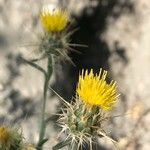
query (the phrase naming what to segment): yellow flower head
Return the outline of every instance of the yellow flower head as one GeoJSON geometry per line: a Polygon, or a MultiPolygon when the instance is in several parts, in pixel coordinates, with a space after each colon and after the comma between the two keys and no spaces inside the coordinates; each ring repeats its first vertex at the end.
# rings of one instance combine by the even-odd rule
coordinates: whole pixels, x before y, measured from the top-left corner
{"type": "Polygon", "coordinates": [[[117,91],[117,89],[116,82],[112,81],[108,84],[105,79],[106,79],[107,73],[107,71],[100,69],[100,70],[99,74],[94,75],[92,68],[91,70],[88,74],[88,70],[84,71],[83,69],[81,75],[79,76],[79,80],[76,91],[80,99],[86,103],[92,106],[100,106],[102,109],[107,110],[111,109],[113,105],[116,101],[118,96],[117,91]]]}
{"type": "Polygon", "coordinates": [[[0,126],[0,144],[6,145],[11,137],[11,134],[9,128],[2,126],[0,126]]]}
{"type": "Polygon", "coordinates": [[[37,150],[31,145],[27,145],[22,149],[25,150],[37,150]]]}
{"type": "Polygon", "coordinates": [[[13,150],[13,149],[17,150],[21,148],[23,139],[22,134],[19,133],[17,129],[18,128],[7,127],[9,126],[0,125],[0,150],[2,149],[3,150],[13,150]]]}
{"type": "Polygon", "coordinates": [[[43,27],[46,31],[55,32],[63,30],[66,26],[68,22],[68,13],[65,11],[60,10],[62,9],[52,9],[52,8],[48,6],[50,5],[43,7],[43,8],[40,15],[40,19],[43,26],[43,27]]]}

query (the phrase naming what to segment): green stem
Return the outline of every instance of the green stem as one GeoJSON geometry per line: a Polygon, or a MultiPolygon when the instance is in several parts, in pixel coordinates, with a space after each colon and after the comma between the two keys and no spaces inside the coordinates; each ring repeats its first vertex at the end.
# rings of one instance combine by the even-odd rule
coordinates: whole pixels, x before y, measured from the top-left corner
{"type": "Polygon", "coordinates": [[[42,149],[44,142],[42,142],[46,139],[44,139],[46,127],[45,112],[46,104],[47,94],[49,82],[53,71],[52,63],[52,59],[53,58],[49,57],[48,60],[47,72],[45,78],[44,84],[43,95],[43,101],[42,105],[41,118],[40,131],[39,136],[39,140],[37,145],[37,149],[39,150],[43,150],[42,149]]]}
{"type": "Polygon", "coordinates": [[[45,81],[44,82],[43,96],[43,100],[41,112],[41,122],[40,127],[39,140],[37,144],[37,150],[42,150],[43,148],[43,144],[49,139],[46,139],[44,138],[45,134],[46,127],[45,112],[46,104],[47,94],[49,83],[53,70],[52,61],[52,57],[49,57],[48,59],[47,72],[41,67],[33,62],[32,60],[27,60],[22,57],[18,57],[20,58],[18,59],[24,63],[26,63],[40,71],[44,74],[45,81]]]}

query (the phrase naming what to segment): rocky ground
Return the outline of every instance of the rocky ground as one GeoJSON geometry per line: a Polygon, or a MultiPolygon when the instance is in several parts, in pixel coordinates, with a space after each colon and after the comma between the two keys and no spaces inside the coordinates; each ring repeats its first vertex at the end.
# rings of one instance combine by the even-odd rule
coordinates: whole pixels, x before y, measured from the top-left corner
{"type": "MultiPolygon", "coordinates": [[[[121,116],[111,119],[111,125],[109,125],[111,136],[119,142],[119,149],[124,150],[150,150],[150,103],[149,99],[150,95],[149,89],[150,87],[150,70],[148,66],[150,66],[150,15],[150,2],[146,0],[118,0],[114,1],[104,0],[64,0],[60,1],[50,0],[45,1],[35,0],[23,1],[15,0],[0,0],[0,123],[15,124],[20,124],[26,138],[33,142],[37,141],[38,135],[38,119],[42,97],[43,79],[42,75],[32,68],[19,62],[17,58],[21,54],[27,57],[34,57],[36,54],[36,46],[34,43],[37,39],[39,33],[42,32],[38,20],[38,14],[43,3],[52,3],[55,5],[61,5],[68,8],[76,22],[73,28],[79,29],[72,37],[72,43],[86,44],[89,48],[76,48],[81,54],[71,52],[70,56],[77,67],[75,67],[68,63],[62,63],[62,65],[56,66],[56,70],[51,82],[52,87],[61,95],[66,99],[70,100],[74,92],[76,83],[78,78],[78,71],[82,68],[93,68],[97,71],[102,67],[109,71],[109,77],[117,81],[119,90],[121,96],[115,111],[111,113],[121,116]]],[[[57,96],[50,94],[47,106],[47,114],[49,115],[56,112],[56,108],[60,105],[57,96]]],[[[51,143],[56,143],[56,131],[51,123],[47,130],[47,135],[49,139],[48,143],[44,149],[51,149],[51,143]]],[[[100,139],[99,142],[102,148],[95,147],[95,149],[115,149],[111,142],[107,140],[100,139]]],[[[44,66],[44,61],[39,64],[44,66]]]]}

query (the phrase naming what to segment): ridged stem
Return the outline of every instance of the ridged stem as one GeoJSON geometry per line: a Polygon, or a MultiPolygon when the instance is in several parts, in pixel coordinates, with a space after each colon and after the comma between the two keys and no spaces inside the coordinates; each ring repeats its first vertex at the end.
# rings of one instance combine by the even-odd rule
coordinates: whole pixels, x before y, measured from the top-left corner
{"type": "Polygon", "coordinates": [[[44,139],[46,127],[45,112],[46,107],[47,93],[50,79],[53,71],[52,63],[52,59],[50,56],[48,59],[47,72],[45,76],[44,86],[43,93],[42,109],[41,110],[41,117],[40,121],[41,119],[40,129],[39,136],[39,140],[37,145],[37,149],[40,150],[44,149],[43,148],[43,144],[46,143],[44,142],[48,140],[44,139]]]}

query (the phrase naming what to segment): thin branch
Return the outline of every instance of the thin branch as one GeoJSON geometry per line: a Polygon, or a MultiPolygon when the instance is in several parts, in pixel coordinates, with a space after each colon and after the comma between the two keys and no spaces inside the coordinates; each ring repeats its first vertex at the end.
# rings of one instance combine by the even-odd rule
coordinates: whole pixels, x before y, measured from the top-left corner
{"type": "Polygon", "coordinates": [[[46,76],[46,72],[43,68],[29,60],[24,59],[26,58],[20,57],[20,60],[24,63],[26,63],[31,66],[39,70],[40,71],[46,76]]]}

